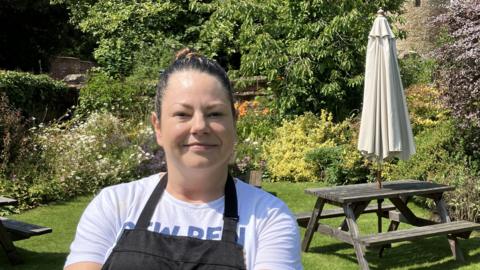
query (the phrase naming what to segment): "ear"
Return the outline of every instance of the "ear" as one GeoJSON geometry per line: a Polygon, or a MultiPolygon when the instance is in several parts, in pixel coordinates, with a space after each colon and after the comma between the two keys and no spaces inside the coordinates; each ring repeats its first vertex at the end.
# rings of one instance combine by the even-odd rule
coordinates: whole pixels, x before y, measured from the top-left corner
{"type": "Polygon", "coordinates": [[[161,129],[160,120],[155,112],[152,112],[151,115],[151,123],[154,129],[156,140],[158,145],[163,146],[162,143],[162,136],[161,129]]]}

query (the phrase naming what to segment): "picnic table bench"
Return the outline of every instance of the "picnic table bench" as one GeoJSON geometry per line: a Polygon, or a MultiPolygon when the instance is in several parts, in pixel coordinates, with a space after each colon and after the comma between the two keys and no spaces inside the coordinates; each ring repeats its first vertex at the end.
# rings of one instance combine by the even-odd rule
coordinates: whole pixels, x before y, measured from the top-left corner
{"type": "Polygon", "coordinates": [[[307,252],[314,232],[319,232],[333,237],[350,244],[354,247],[357,260],[361,269],[369,269],[368,263],[365,257],[365,248],[373,246],[380,246],[380,257],[386,247],[390,247],[391,243],[406,241],[440,235],[447,236],[453,256],[460,261],[464,260],[463,255],[459,247],[457,238],[468,238],[473,230],[480,230],[480,224],[466,221],[451,221],[443,198],[443,192],[454,190],[454,187],[429,182],[413,180],[398,180],[384,183],[383,188],[378,189],[375,184],[361,184],[341,186],[326,188],[314,188],[306,189],[305,193],[317,196],[317,201],[309,217],[305,213],[297,215],[297,222],[301,226],[308,222],[302,244],[302,250],[307,252]],[[409,200],[413,195],[433,199],[442,222],[437,222],[416,216],[407,205],[409,200]],[[357,220],[362,213],[376,212],[378,217],[378,233],[364,235],[360,233],[357,220]],[[342,224],[336,228],[320,223],[320,219],[345,216],[342,224]],[[390,224],[387,232],[382,232],[381,221],[382,217],[390,219],[390,224]],[[400,222],[418,226],[408,229],[398,230],[400,222]],[[326,203],[341,207],[339,209],[323,210],[326,203]],[[381,206],[385,198],[391,201],[392,205],[381,206]],[[377,206],[368,206],[370,202],[377,200],[377,206]]]}
{"type": "MultiPolygon", "coordinates": [[[[6,254],[11,264],[18,264],[22,262],[22,260],[17,251],[13,243],[15,241],[29,238],[33,236],[41,235],[52,232],[51,228],[30,224],[25,222],[8,219],[9,218],[0,217],[0,243],[6,254]]],[[[11,205],[16,204],[16,200],[9,198],[0,196],[0,206],[11,205]]]]}
{"type": "MultiPolygon", "coordinates": [[[[321,213],[319,219],[325,219],[345,216],[344,210],[341,208],[337,208],[333,209],[324,209],[321,213]]],[[[312,214],[311,210],[306,212],[296,213],[295,214],[297,222],[300,227],[306,228],[312,214]]],[[[396,209],[394,205],[390,204],[386,205],[381,206],[381,210],[385,216],[388,212],[396,209]]],[[[369,205],[368,207],[364,209],[362,213],[375,213],[379,210],[378,209],[376,205],[369,205]]]]}

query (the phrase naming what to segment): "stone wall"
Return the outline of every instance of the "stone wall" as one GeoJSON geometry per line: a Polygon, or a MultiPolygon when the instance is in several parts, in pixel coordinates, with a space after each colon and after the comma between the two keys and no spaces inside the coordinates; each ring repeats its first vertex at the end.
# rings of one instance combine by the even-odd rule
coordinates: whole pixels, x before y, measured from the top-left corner
{"type": "Polygon", "coordinates": [[[66,75],[73,74],[84,74],[91,68],[95,66],[93,62],[80,60],[80,59],[72,57],[57,56],[51,59],[49,76],[55,79],[60,80],[64,79],[66,75]]]}
{"type": "Polygon", "coordinates": [[[434,39],[435,29],[431,29],[429,26],[434,17],[439,15],[450,1],[448,0],[407,0],[404,5],[405,14],[402,15],[405,19],[405,24],[399,26],[399,28],[407,31],[407,38],[403,40],[397,40],[397,49],[400,55],[410,51],[414,51],[421,55],[425,55],[429,53],[434,46],[434,39]]]}

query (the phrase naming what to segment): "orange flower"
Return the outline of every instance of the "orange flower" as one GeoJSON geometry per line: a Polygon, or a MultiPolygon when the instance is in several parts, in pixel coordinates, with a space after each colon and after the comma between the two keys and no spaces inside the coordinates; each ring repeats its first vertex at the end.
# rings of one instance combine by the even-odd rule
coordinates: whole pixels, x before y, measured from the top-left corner
{"type": "Polygon", "coordinates": [[[238,103],[238,102],[234,104],[234,106],[237,111],[238,118],[246,115],[248,108],[248,101],[243,101],[245,102],[238,103]]]}

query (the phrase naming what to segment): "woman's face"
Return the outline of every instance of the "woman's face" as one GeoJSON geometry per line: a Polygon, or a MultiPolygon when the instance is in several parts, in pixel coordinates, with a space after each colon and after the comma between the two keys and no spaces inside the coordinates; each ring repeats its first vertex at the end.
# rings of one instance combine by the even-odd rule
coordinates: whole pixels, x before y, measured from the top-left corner
{"type": "Polygon", "coordinates": [[[154,115],[152,119],[155,129],[157,142],[164,148],[168,166],[175,166],[179,169],[199,169],[221,167],[226,167],[233,153],[236,136],[234,118],[232,114],[230,102],[225,89],[215,77],[206,73],[193,70],[177,71],[171,75],[167,84],[162,101],[160,122],[154,115]]]}

